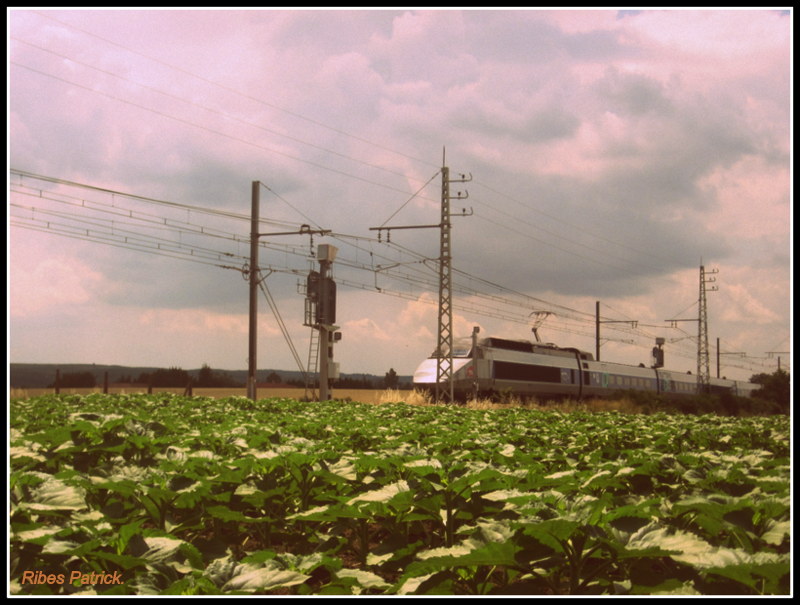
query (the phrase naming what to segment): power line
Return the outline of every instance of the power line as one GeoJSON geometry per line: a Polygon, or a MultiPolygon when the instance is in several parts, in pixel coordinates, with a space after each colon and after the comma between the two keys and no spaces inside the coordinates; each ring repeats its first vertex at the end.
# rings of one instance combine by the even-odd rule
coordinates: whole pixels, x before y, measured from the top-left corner
{"type": "Polygon", "coordinates": [[[39,11],[32,11],[42,17],[57,22],[69,28],[102,41],[108,44],[127,51],[174,70],[228,92],[299,119],[368,145],[411,160],[432,166],[435,164],[392,149],[345,131],[323,123],[319,121],[270,103],[264,100],[242,92],[238,90],[169,63],[160,59],[133,49],[89,31],[39,11]]]}
{"type": "MultiPolygon", "coordinates": [[[[238,222],[249,218],[244,215],[128,194],[16,170],[11,171],[22,179],[38,179],[70,188],[86,189],[112,198],[112,204],[79,196],[38,188],[23,182],[12,186],[12,193],[30,199],[62,205],[76,214],[42,206],[24,205],[12,200],[11,226],[35,230],[219,267],[241,271],[248,256],[225,248],[225,245],[241,245],[248,240],[237,231],[166,216],[123,204],[125,200],[135,203],[155,205],[173,211],[238,222]],[[224,245],[215,247],[199,244],[208,237],[224,245]],[[96,215],[80,216],[79,212],[100,213],[96,215]],[[178,242],[168,236],[181,238],[178,242]]],[[[376,239],[334,232],[330,236],[345,245],[351,254],[341,254],[337,260],[337,270],[371,274],[372,283],[346,276],[339,278],[343,286],[378,292],[412,300],[422,300],[418,291],[435,291],[437,286],[435,261],[397,243],[380,244],[380,249],[393,254],[375,251],[376,239]],[[403,284],[417,291],[398,290],[395,284],[403,284]],[[382,275],[387,283],[378,285],[377,277],[382,275]]],[[[594,319],[592,314],[539,299],[454,268],[454,291],[465,298],[453,304],[458,311],[528,325],[531,311],[552,310],[560,320],[548,322],[548,330],[590,338],[594,319]]],[[[282,244],[266,241],[260,243],[264,248],[287,255],[284,263],[261,264],[261,270],[301,276],[307,274],[307,266],[313,257],[313,250],[297,244],[282,244]],[[302,260],[302,266],[289,264],[291,258],[302,260]]],[[[653,339],[647,332],[621,325],[618,331],[632,337],[653,339]]],[[[693,337],[682,331],[686,337],[674,340],[676,345],[693,337]]],[[[607,341],[630,342],[607,337],[607,341]]]]}
{"type": "MultiPolygon", "coordinates": [[[[265,128],[260,125],[245,121],[220,111],[163,91],[154,87],[139,83],[109,71],[98,68],[76,59],[19,38],[14,37],[13,39],[43,51],[69,60],[112,77],[135,84],[144,88],[236,121],[245,124],[249,127],[259,129],[318,149],[325,152],[357,162],[369,167],[385,170],[385,168],[340,153],[334,150],[317,145],[289,135],[265,128]]],[[[219,84],[208,79],[112,41],[45,14],[37,13],[41,16],[55,21],[65,26],[151,60],[190,76],[211,85],[274,108],[276,107],[256,98],[242,93],[232,88],[219,84]]],[[[138,107],[145,109],[166,117],[178,120],[195,127],[204,129],[219,135],[234,139],[295,160],[308,163],[314,166],[335,172],[376,185],[382,186],[397,191],[401,190],[348,173],[320,165],[296,156],[234,137],[225,133],[183,120],[156,110],[132,103],[138,107]]],[[[657,258],[649,252],[640,250],[613,240],[598,235],[587,230],[529,206],[512,197],[484,184],[478,183],[483,187],[518,204],[527,210],[535,212],[569,227],[571,231],[578,230],[604,241],[636,252],[637,256],[646,255],[657,258]]],[[[360,141],[425,164],[429,163],[366,140],[292,112],[285,112],[291,115],[302,118],[318,126],[332,130],[340,134],[344,134],[360,141]]],[[[597,249],[575,241],[571,238],[563,237],[546,230],[539,226],[514,216],[488,204],[483,204],[488,208],[529,225],[533,228],[544,232],[559,239],[592,251],[597,251],[597,249]]],[[[121,102],[131,102],[113,95],[110,95],[23,65],[17,65],[60,80],[113,98],[121,102]]],[[[507,226],[487,218],[481,217],[504,229],[508,229],[536,241],[552,247],[552,245],[507,226]]],[[[575,253],[562,247],[556,246],[560,250],[566,253],[575,255],[590,262],[615,266],[610,263],[598,261],[596,257],[589,257],[575,253]]],[[[627,263],[651,269],[653,268],[633,261],[627,258],[617,257],[627,263]]],[[[409,178],[403,174],[386,170],[392,174],[409,178]]],[[[605,251],[604,258],[608,256],[615,256],[605,251]]]]}
{"type": "Polygon", "coordinates": [[[630,266],[639,267],[651,270],[656,268],[604,251],[602,253],[602,261],[597,258],[596,253],[601,251],[596,248],[557,234],[531,222],[520,216],[503,211],[483,201],[479,207],[478,217],[495,225],[537,242],[549,248],[553,248],[592,263],[624,270],[629,269],[616,263],[612,263],[608,259],[620,260],[630,266]],[[500,223],[479,213],[484,207],[513,220],[516,223],[521,223],[535,230],[546,234],[565,244],[578,247],[595,253],[595,256],[588,256],[536,237],[529,233],[500,223]]]}
{"type": "MultiPolygon", "coordinates": [[[[13,63],[45,76],[52,77],[56,79],[114,99],[121,102],[131,104],[135,106],[194,127],[203,129],[218,135],[251,145],[272,153],[276,153],[290,159],[306,163],[319,168],[327,170],[365,182],[395,191],[404,191],[397,188],[333,168],[322,165],[284,152],[233,136],[215,129],[212,129],[166,113],[134,103],[126,99],[88,87],[18,63],[13,63]]],[[[349,157],[330,149],[322,147],[295,137],[291,137],[273,130],[264,128],[257,124],[249,123],[214,109],[196,103],[137,82],[132,82],[137,85],[164,95],[215,113],[245,124],[252,128],[264,130],[278,136],[285,136],[297,142],[312,146],[325,152],[352,160],[373,168],[384,169],[371,163],[349,157]]],[[[598,256],[586,256],[565,248],[537,239],[530,234],[521,232],[513,228],[481,215],[481,218],[501,228],[510,230],[549,247],[553,247],[568,254],[574,255],[586,261],[601,265],[605,265],[625,270],[625,268],[608,262],[608,257],[615,257],[607,252],[603,252],[603,261],[598,260],[598,256]]],[[[571,238],[563,237],[536,225],[512,215],[488,204],[483,204],[488,208],[513,219],[517,222],[521,221],[533,228],[546,233],[573,246],[577,245],[588,250],[597,252],[597,249],[575,241],[571,238]]],[[[585,230],[534,208],[530,208],[521,202],[486,185],[481,185],[489,190],[515,202],[528,210],[532,210],[549,218],[560,222],[568,226],[573,230],[578,229],[595,237],[600,237],[585,230]]],[[[16,40],[57,56],[65,57],[80,64],[119,79],[131,82],[131,80],[108,71],[100,69],[77,60],[20,39],[16,38],[16,40]]],[[[601,238],[608,242],[616,244],[637,252],[639,256],[646,254],[652,255],[606,238],[601,238]]],[[[616,257],[629,265],[639,266],[651,269],[653,268],[626,258],[616,257]]],[[[215,86],[213,82],[184,70],[179,70],[215,86]]],[[[230,92],[242,94],[235,90],[223,87],[230,92]]],[[[405,178],[409,177],[392,171],[388,171],[405,178]]],[[[180,69],[165,63],[164,64],[173,69],[180,69]]],[[[92,35],[91,33],[78,29],[78,31],[92,35]]],[[[114,44],[114,43],[97,36],[102,40],[114,44]]],[[[156,60],[146,55],[142,55],[151,60],[156,60]]],[[[317,122],[312,120],[316,125],[325,126],[317,122]]],[[[69,27],[71,26],[56,19],[59,22],[69,27]]],[[[419,193],[417,191],[412,198],[419,193]]],[[[382,149],[388,149],[381,146],[382,149]]],[[[409,199],[403,206],[408,203],[409,199]]]]}
{"type": "MultiPolygon", "coordinates": [[[[171,248],[174,254],[196,256],[201,253],[214,255],[215,259],[223,256],[244,262],[246,256],[225,251],[172,243],[165,239],[127,229],[133,224],[139,226],[137,221],[148,221],[150,229],[161,229],[198,236],[211,236],[243,244],[247,240],[237,233],[209,227],[185,221],[180,223],[154,214],[95,201],[89,202],[82,198],[59,193],[68,200],[59,199],[34,188],[25,191],[15,190],[19,193],[38,199],[69,205],[76,209],[111,213],[118,218],[105,220],[80,218],[78,225],[51,221],[49,230],[104,242],[112,241],[118,245],[134,249],[149,248],[163,251],[171,248]]],[[[412,260],[405,260],[378,254],[381,259],[390,261],[389,266],[370,266],[341,257],[337,265],[384,275],[390,279],[432,290],[436,289],[435,272],[425,265],[430,259],[395,244],[391,247],[406,255],[412,260]],[[393,268],[400,265],[408,267],[413,264],[426,270],[415,270],[413,274],[399,272],[393,268]]],[[[127,194],[111,190],[14,170],[16,174],[31,179],[40,179],[71,187],[99,191],[106,195],[188,211],[245,220],[246,216],[226,212],[218,213],[210,209],[127,194]]],[[[476,289],[456,284],[457,291],[462,294],[487,298],[493,303],[502,303],[513,306],[519,303],[493,295],[488,295],[476,289]]],[[[365,250],[358,242],[367,241],[374,243],[375,239],[343,234],[331,234],[359,250],[365,250]]],[[[12,203],[12,207],[36,213],[54,216],[67,220],[69,216],[55,211],[12,203]]],[[[308,255],[298,247],[265,243],[264,247],[270,247],[308,260],[308,255]]],[[[472,305],[471,309],[485,315],[493,313],[490,306],[472,305]]],[[[462,271],[456,273],[473,281],[482,281],[462,271]]],[[[19,217],[14,226],[36,226],[23,222],[19,217]]],[[[371,256],[375,256],[374,251],[368,251],[371,256]]],[[[501,288],[496,284],[491,284],[496,288],[501,288]]],[[[39,224],[38,229],[46,228],[39,224]]]]}
{"type": "Polygon", "coordinates": [[[186,125],[265,151],[326,171],[395,192],[406,193],[408,191],[363,177],[309,160],[269,147],[228,134],[222,131],[195,123],[183,118],[172,115],[120,97],[110,93],[104,92],[14,61],[10,61],[10,64],[53,79],[111,99],[155,114],[177,122],[186,125]]]}
{"type": "Polygon", "coordinates": [[[591,237],[605,242],[609,244],[623,248],[638,255],[645,255],[662,262],[670,262],[669,260],[653,254],[649,251],[636,248],[619,241],[611,239],[596,233],[574,223],[567,221],[560,217],[547,213],[536,207],[526,204],[519,200],[505,193],[503,193],[481,182],[477,182],[477,185],[482,187],[517,204],[526,210],[534,212],[563,225],[569,228],[570,232],[577,231],[587,234],[591,237]]]}
{"type": "Polygon", "coordinates": [[[155,87],[147,85],[117,74],[111,71],[99,68],[70,56],[65,55],[11,35],[10,39],[27,45],[40,50],[122,81],[130,83],[145,89],[219,116],[242,125],[286,139],[365,166],[374,169],[405,178],[408,176],[382,166],[356,158],[282,132],[265,127],[260,124],[241,119],[234,115],[184,98],[155,87]]]}

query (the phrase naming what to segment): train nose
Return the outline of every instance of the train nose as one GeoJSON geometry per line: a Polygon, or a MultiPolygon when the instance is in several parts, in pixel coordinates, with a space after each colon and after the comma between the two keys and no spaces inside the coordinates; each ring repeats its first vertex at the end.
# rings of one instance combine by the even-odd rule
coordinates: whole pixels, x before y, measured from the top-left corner
{"type": "Polygon", "coordinates": [[[437,376],[437,359],[427,359],[421,363],[415,371],[413,377],[413,384],[435,384],[437,376]]]}
{"type": "MultiPolygon", "coordinates": [[[[413,380],[414,384],[432,385],[437,383],[437,359],[433,358],[429,358],[419,365],[413,376],[413,380]]],[[[466,358],[462,359],[453,359],[453,368],[454,378],[463,378],[463,375],[458,375],[459,371],[470,363],[471,359],[466,358]]]]}

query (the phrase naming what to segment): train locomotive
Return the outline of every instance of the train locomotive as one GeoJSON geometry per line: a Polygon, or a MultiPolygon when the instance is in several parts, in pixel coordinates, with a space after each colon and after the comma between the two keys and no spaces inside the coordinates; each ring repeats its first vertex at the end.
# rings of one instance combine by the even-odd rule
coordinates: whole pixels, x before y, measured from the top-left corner
{"type": "MultiPolygon", "coordinates": [[[[547,343],[491,337],[477,338],[475,333],[472,337],[454,339],[452,352],[453,364],[453,388],[455,398],[462,401],[474,397],[495,397],[501,394],[511,394],[523,398],[581,399],[608,396],[619,391],[643,391],[672,396],[687,396],[697,394],[697,376],[653,367],[635,366],[594,360],[593,354],[575,348],[561,347],[547,343]]],[[[416,389],[435,391],[437,376],[437,358],[435,353],[419,365],[412,380],[416,389]]],[[[748,398],[759,386],[749,382],[710,378],[710,391],[716,394],[728,393],[748,398]]],[[[449,385],[441,384],[441,390],[449,390],[449,385]]]]}

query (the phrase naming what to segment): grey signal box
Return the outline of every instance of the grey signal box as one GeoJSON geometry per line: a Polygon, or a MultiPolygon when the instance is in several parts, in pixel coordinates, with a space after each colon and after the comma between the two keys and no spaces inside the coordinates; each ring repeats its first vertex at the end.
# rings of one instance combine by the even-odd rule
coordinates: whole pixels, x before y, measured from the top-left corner
{"type": "Polygon", "coordinates": [[[331,325],[335,324],[336,318],[336,284],[332,278],[325,277],[319,283],[319,295],[317,309],[317,323],[324,325],[331,325]]]}
{"type": "Polygon", "coordinates": [[[316,324],[321,325],[331,325],[335,324],[336,316],[336,284],[333,279],[328,277],[322,278],[318,272],[314,271],[309,273],[307,280],[307,298],[315,303],[316,311],[314,319],[316,324]]]}

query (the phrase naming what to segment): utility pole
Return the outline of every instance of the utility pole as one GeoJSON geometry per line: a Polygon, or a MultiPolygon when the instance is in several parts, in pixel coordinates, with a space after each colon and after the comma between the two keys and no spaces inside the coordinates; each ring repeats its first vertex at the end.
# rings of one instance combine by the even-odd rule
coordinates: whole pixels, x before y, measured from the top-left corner
{"type": "Polygon", "coordinates": [[[600,324],[621,323],[625,323],[630,324],[632,328],[636,328],[639,322],[635,320],[600,320],[600,301],[596,301],[596,322],[595,320],[596,328],[595,332],[596,340],[596,354],[595,358],[597,362],[600,360],[600,324]]]}
{"type": "MultiPolygon", "coordinates": [[[[785,354],[789,354],[792,352],[790,351],[769,351],[771,352],[767,352],[768,357],[771,358],[775,355],[785,354]]],[[[782,371],[781,370],[781,358],[777,357],[778,368],[778,372],[782,371]]]]}
{"type": "Polygon", "coordinates": [[[252,181],[251,210],[250,258],[249,269],[249,320],[248,361],[247,397],[256,402],[257,397],[256,374],[257,368],[257,326],[258,300],[257,296],[259,259],[258,250],[258,235],[260,195],[260,181],[252,181]]]}
{"type": "Polygon", "coordinates": [[[259,237],[270,236],[305,234],[312,235],[316,234],[323,235],[330,233],[330,230],[311,230],[308,225],[302,225],[299,231],[274,233],[258,233],[261,181],[253,181],[251,192],[251,221],[250,244],[250,257],[249,264],[242,268],[242,272],[249,283],[249,315],[247,397],[256,402],[257,397],[257,383],[256,379],[257,365],[257,327],[258,305],[258,291],[259,283],[263,279],[260,274],[258,245],[259,237]]]}
{"type": "Polygon", "coordinates": [[[720,376],[720,357],[723,355],[734,355],[742,357],[746,356],[746,352],[728,352],[722,353],[720,349],[720,339],[718,336],[716,339],[716,351],[717,349],[716,358],[716,366],[717,364],[716,372],[716,376],[719,380],[720,376]]]}
{"type": "Polygon", "coordinates": [[[326,401],[330,399],[330,379],[336,377],[335,368],[333,362],[333,334],[339,327],[334,325],[335,319],[335,306],[336,298],[335,282],[327,276],[338,251],[336,247],[329,245],[319,245],[318,250],[318,260],[320,264],[318,306],[318,327],[320,339],[319,358],[320,364],[319,383],[320,392],[319,401],[326,401]]]}
{"type": "Polygon", "coordinates": [[[453,345],[452,294],[452,261],[450,216],[472,216],[472,208],[468,214],[464,208],[461,213],[451,214],[450,205],[451,200],[464,200],[468,198],[468,192],[459,192],[453,197],[450,193],[450,184],[471,182],[472,177],[461,174],[459,179],[450,180],[449,169],[446,165],[445,154],[443,149],[441,208],[440,223],[435,225],[381,227],[369,228],[379,232],[379,239],[381,231],[387,230],[387,242],[391,229],[440,228],[439,283],[438,319],[437,328],[437,345],[434,355],[437,360],[437,376],[435,390],[436,399],[439,400],[443,385],[447,384],[447,390],[443,392],[450,404],[454,400],[452,344],[453,345]]]}
{"type": "Polygon", "coordinates": [[[699,302],[698,343],[697,373],[698,389],[698,393],[707,393],[710,389],[710,368],[708,334],[708,325],[706,291],[718,291],[717,285],[706,289],[706,284],[712,283],[716,281],[716,277],[707,277],[707,275],[713,275],[719,272],[715,269],[707,272],[702,264],[700,268],[699,302]]]}
{"type": "Polygon", "coordinates": [[[707,321],[707,312],[706,291],[718,291],[717,285],[706,289],[706,284],[715,282],[716,278],[706,276],[718,273],[716,269],[706,272],[704,266],[700,265],[699,294],[699,317],[695,319],[668,319],[672,327],[676,327],[677,322],[686,321],[698,321],[697,369],[697,393],[707,393],[710,389],[710,368],[707,321]]]}

